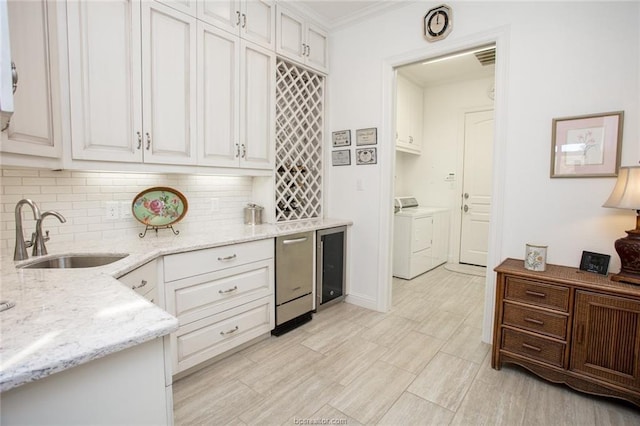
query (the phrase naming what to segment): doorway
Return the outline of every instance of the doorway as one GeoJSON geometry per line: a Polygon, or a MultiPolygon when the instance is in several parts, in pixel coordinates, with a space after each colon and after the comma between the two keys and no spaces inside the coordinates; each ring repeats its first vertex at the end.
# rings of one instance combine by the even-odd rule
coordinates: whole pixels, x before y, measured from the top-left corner
{"type": "MultiPolygon", "coordinates": [[[[495,59],[496,45],[494,43],[400,66],[395,68],[397,87],[396,122],[396,158],[394,196],[415,196],[420,205],[426,207],[444,207],[450,210],[451,226],[448,233],[449,245],[446,258],[449,262],[486,266],[489,240],[489,219],[491,215],[492,157],[494,140],[493,133],[493,99],[495,79],[495,59]],[[419,108],[411,107],[411,111],[420,110],[420,130],[409,148],[400,136],[407,132],[402,130],[407,126],[406,107],[398,102],[406,100],[405,87],[411,87],[421,100],[419,108]]],[[[415,123],[415,117],[408,120],[415,123]]]]}

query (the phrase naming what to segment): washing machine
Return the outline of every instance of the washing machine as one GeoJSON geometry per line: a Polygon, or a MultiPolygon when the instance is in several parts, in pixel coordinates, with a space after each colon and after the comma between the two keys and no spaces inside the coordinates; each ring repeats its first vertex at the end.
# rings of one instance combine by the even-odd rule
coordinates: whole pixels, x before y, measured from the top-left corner
{"type": "Polygon", "coordinates": [[[436,207],[421,207],[415,197],[399,197],[394,200],[394,236],[393,259],[393,276],[405,279],[411,279],[436,267],[446,262],[448,247],[448,237],[449,209],[436,207]]]}

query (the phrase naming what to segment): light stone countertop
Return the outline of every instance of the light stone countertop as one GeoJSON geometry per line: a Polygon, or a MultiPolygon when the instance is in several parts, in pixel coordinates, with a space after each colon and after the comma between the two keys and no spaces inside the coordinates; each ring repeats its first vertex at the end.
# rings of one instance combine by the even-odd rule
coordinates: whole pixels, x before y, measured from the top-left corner
{"type": "Polygon", "coordinates": [[[226,226],[222,228],[174,235],[168,229],[147,233],[144,239],[138,237],[139,228],[128,238],[88,242],[76,242],[56,245],[52,240],[47,246],[49,254],[130,253],[126,258],[105,266],[80,269],[20,269],[15,267],[32,261],[13,262],[9,256],[4,256],[0,265],[0,300],[16,303],[13,308],[0,313],[0,392],[4,391],[173,332],[178,328],[178,320],[115,279],[153,259],[170,254],[275,237],[300,232],[350,225],[352,221],[327,219],[312,219],[282,224],[246,225],[226,226]]]}

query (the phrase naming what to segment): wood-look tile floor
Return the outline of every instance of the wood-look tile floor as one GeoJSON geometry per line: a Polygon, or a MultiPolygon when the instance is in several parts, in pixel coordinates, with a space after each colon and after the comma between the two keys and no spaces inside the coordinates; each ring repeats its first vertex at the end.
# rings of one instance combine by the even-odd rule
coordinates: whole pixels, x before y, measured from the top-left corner
{"type": "Polygon", "coordinates": [[[447,271],[441,267],[409,281],[393,279],[393,309],[387,313],[381,313],[342,303],[315,314],[312,321],[280,337],[271,337],[174,383],[174,416],[176,425],[264,424],[269,425],[313,424],[448,425],[640,425],[640,409],[624,402],[581,394],[561,385],[550,384],[518,367],[504,366],[499,372],[490,368],[490,345],[481,342],[484,295],[484,278],[447,271]]]}

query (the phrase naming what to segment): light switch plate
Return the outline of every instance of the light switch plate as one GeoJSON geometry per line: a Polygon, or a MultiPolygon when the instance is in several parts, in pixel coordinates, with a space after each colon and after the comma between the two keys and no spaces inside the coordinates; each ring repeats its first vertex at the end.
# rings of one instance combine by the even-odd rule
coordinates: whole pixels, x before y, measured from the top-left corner
{"type": "Polygon", "coordinates": [[[105,215],[106,219],[111,220],[119,219],[120,216],[119,211],[119,202],[115,201],[107,201],[105,204],[105,215]]]}

